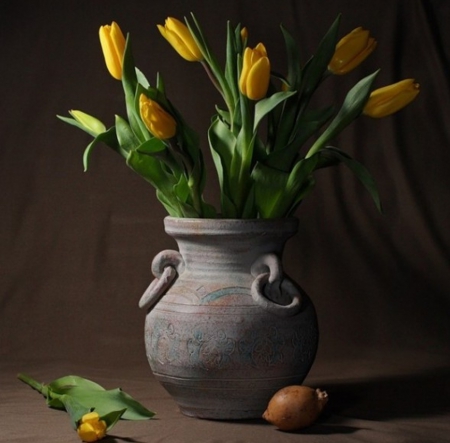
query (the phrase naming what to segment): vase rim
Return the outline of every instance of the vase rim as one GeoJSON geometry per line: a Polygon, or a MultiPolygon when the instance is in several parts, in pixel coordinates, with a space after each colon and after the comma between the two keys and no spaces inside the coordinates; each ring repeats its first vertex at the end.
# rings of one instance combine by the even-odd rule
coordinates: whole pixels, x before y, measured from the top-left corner
{"type": "Polygon", "coordinates": [[[246,232],[251,233],[265,233],[266,231],[283,233],[290,236],[296,233],[298,228],[298,220],[296,217],[269,219],[253,219],[207,218],[185,218],[168,216],[164,218],[164,225],[167,233],[197,235],[222,235],[246,232]]]}

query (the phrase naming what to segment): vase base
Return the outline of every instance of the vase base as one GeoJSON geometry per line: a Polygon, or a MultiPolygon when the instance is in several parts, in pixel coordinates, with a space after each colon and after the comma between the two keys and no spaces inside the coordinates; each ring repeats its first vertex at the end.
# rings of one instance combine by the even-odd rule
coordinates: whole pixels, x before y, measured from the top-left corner
{"type": "Polygon", "coordinates": [[[232,379],[213,380],[209,379],[189,380],[177,377],[170,377],[156,373],[155,376],[176,402],[180,410],[184,415],[201,419],[222,420],[240,420],[261,418],[271,398],[276,391],[288,385],[295,384],[301,384],[307,374],[302,374],[295,377],[282,377],[278,379],[232,379]]]}

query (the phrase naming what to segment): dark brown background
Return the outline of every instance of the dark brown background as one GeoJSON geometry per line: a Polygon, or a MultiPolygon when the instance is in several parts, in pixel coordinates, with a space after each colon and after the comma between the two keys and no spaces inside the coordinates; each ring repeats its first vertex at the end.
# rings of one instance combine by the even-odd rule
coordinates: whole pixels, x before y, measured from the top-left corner
{"type": "MultiPolygon", "coordinates": [[[[296,36],[306,60],[339,12],[343,12],[341,35],[362,24],[378,39],[378,48],[357,71],[331,81],[318,99],[341,98],[358,79],[381,67],[377,87],[413,76],[421,85],[421,94],[411,106],[394,116],[380,120],[360,119],[335,142],[368,167],[378,182],[386,215],[379,215],[365,190],[347,170],[340,168],[320,172],[316,189],[299,209],[300,231],[286,248],[285,269],[306,289],[317,307],[322,336],[318,356],[306,384],[327,388],[331,399],[328,411],[319,423],[303,433],[307,442],[449,442],[450,314],[450,171],[450,2],[443,0],[407,0],[263,1],[231,0],[227,2],[112,0],[19,1],[3,0],[0,7],[0,113],[0,360],[2,391],[0,403],[1,442],[78,441],[63,413],[47,409],[40,396],[15,380],[15,372],[24,371],[45,382],[70,373],[92,378],[110,388],[121,386],[158,413],[159,421],[119,424],[114,430],[117,441],[160,442],[209,442],[304,441],[300,435],[280,433],[260,422],[242,424],[201,421],[183,417],[167,394],[153,381],[142,344],[144,315],[136,304],[151,279],[150,264],[155,253],[175,246],[163,231],[164,212],[149,185],[127,168],[121,158],[104,146],[96,150],[89,173],[82,171],[81,156],[89,137],[55,118],[69,109],[81,109],[112,125],[114,113],[124,114],[121,85],[107,74],[98,40],[98,26],[116,20],[125,32],[131,31],[137,64],[152,81],[160,70],[171,98],[201,135],[208,154],[205,132],[214,106],[220,100],[198,65],[182,61],[161,37],[155,26],[170,15],[181,18],[194,11],[217,52],[223,54],[226,19],[248,26],[251,46],[263,40],[274,67],[283,71],[285,57],[279,26],[281,22],[296,36]]],[[[216,180],[209,161],[211,184],[206,192],[209,199],[217,204],[216,180]]]]}

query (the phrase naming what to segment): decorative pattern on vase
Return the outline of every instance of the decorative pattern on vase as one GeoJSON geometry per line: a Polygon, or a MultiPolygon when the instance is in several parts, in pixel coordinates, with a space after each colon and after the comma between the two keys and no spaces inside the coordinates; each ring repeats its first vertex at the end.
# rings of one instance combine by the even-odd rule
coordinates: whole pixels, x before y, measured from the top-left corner
{"type": "Polygon", "coordinates": [[[279,333],[277,327],[271,326],[262,335],[260,330],[252,331],[249,338],[245,338],[239,341],[239,350],[250,362],[253,367],[263,368],[268,367],[272,367],[283,361],[283,354],[282,352],[285,341],[279,333]]]}
{"type": "Polygon", "coordinates": [[[212,334],[208,334],[201,331],[201,327],[197,326],[194,329],[193,338],[187,339],[187,347],[189,355],[189,362],[195,366],[199,365],[206,370],[214,370],[221,369],[230,365],[231,361],[231,357],[236,347],[236,343],[234,339],[229,338],[223,330],[218,330],[212,334]]]}
{"type": "Polygon", "coordinates": [[[149,357],[156,363],[163,365],[177,363],[184,361],[190,366],[206,371],[214,371],[232,368],[236,369],[253,368],[264,371],[270,371],[286,364],[304,370],[305,363],[312,361],[317,346],[318,336],[315,325],[298,325],[292,328],[285,325],[279,326],[272,325],[265,328],[257,328],[246,332],[248,333],[236,339],[223,328],[211,331],[206,323],[198,323],[191,328],[186,326],[182,321],[171,322],[163,318],[158,318],[153,321],[152,328],[146,331],[151,350],[149,357]]]}
{"type": "Polygon", "coordinates": [[[158,321],[154,323],[151,333],[149,333],[152,352],[150,353],[151,357],[157,360],[161,364],[171,363],[180,359],[180,337],[179,333],[175,332],[174,324],[163,321],[158,321]]]}

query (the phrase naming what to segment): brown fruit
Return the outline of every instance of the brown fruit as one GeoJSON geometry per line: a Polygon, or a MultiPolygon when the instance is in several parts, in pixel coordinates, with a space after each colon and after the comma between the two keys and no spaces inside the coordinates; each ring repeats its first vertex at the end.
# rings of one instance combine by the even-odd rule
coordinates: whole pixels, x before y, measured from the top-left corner
{"type": "Polygon", "coordinates": [[[269,402],[267,408],[262,417],[270,423],[274,425],[279,429],[285,431],[291,431],[301,429],[314,423],[321,413],[328,400],[328,396],[326,392],[319,389],[315,389],[305,386],[293,385],[283,388],[275,393],[269,402]]]}

